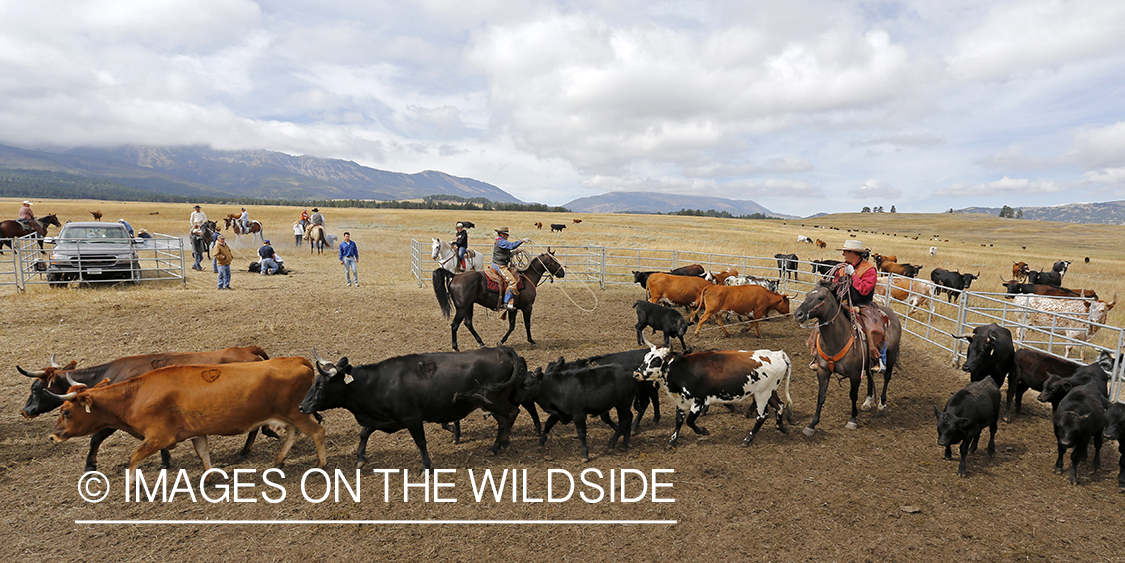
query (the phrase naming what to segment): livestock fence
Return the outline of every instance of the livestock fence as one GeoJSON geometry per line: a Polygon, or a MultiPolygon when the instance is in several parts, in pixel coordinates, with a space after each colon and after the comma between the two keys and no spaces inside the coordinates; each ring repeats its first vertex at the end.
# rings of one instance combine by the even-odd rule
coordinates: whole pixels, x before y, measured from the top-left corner
{"type": "Polygon", "coordinates": [[[52,267],[53,244],[42,240],[32,235],[11,239],[0,239],[0,287],[9,287],[23,293],[29,286],[44,285],[63,287],[72,282],[84,284],[147,283],[177,281],[186,283],[183,238],[156,233],[142,243],[134,246],[129,260],[124,260],[119,256],[108,256],[95,245],[78,243],[76,250],[68,250],[65,271],[52,267]]]}
{"type": "MultiPolygon", "coordinates": [[[[1125,366],[1121,356],[1125,343],[1125,329],[1096,322],[1073,313],[1048,312],[1015,303],[1009,294],[965,291],[955,295],[938,295],[932,282],[890,274],[880,278],[881,300],[899,313],[904,333],[949,353],[953,366],[959,367],[967,352],[966,342],[953,336],[972,332],[974,327],[994,322],[1009,329],[1016,345],[1032,347],[1063,358],[1068,346],[1078,348],[1084,361],[1086,347],[1093,348],[1095,356],[1102,351],[1114,354],[1109,396],[1118,402],[1125,402],[1125,366]]],[[[634,283],[633,271],[663,271],[698,263],[712,273],[734,267],[739,273],[778,280],[778,292],[790,295],[795,307],[821,277],[812,261],[797,260],[797,270],[781,269],[778,258],[721,254],[694,251],[586,246],[551,246],[551,250],[567,273],[559,282],[596,283],[602,289],[610,285],[630,285],[634,283]]],[[[432,258],[432,245],[411,239],[411,272],[421,288],[431,279],[430,272],[438,265],[432,258]]],[[[547,248],[531,244],[531,254],[543,253],[547,248]]],[[[489,255],[491,247],[474,247],[476,251],[489,255]]]]}

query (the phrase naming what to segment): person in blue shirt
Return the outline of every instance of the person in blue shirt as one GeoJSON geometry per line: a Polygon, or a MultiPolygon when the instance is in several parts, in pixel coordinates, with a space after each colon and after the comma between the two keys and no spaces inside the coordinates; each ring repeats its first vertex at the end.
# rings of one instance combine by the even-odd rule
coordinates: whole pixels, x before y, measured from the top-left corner
{"type": "Polygon", "coordinates": [[[134,237],[134,231],[130,224],[123,219],[119,219],[117,223],[123,224],[127,230],[130,237],[134,237]]]}
{"type": "Polygon", "coordinates": [[[348,287],[353,285],[353,277],[355,287],[359,287],[358,272],[358,264],[359,256],[357,246],[355,242],[351,241],[349,232],[343,232],[343,240],[339,245],[339,256],[341,264],[345,266],[345,272],[348,287]]]}
{"type": "Polygon", "coordinates": [[[515,275],[510,268],[512,251],[516,249],[523,243],[530,240],[525,238],[514,242],[509,241],[509,228],[501,227],[495,230],[497,236],[492,249],[491,267],[505,279],[507,283],[504,300],[505,307],[509,310],[515,310],[512,300],[517,293],[516,289],[517,283],[515,275]]]}

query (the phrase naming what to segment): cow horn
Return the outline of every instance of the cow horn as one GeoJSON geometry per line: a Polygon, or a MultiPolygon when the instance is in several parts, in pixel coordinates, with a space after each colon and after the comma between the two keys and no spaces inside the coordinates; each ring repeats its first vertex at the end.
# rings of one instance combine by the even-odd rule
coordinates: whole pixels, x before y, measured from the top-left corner
{"type": "Polygon", "coordinates": [[[81,383],[74,381],[70,376],[68,371],[65,375],[66,380],[69,386],[82,385],[81,383]]]}
{"type": "Polygon", "coordinates": [[[59,395],[45,389],[42,391],[46,394],[64,402],[66,401],[73,400],[78,394],[78,392],[71,392],[63,395],[59,395]]]}
{"type": "Polygon", "coordinates": [[[58,365],[55,358],[56,358],[56,354],[51,354],[50,361],[50,363],[51,367],[58,368],[63,367],[59,365],[58,365]]]}
{"type": "Polygon", "coordinates": [[[46,375],[46,370],[43,370],[35,372],[29,372],[23,369],[17,365],[17,370],[23,375],[28,377],[35,378],[41,377],[46,375]]]}
{"type": "Polygon", "coordinates": [[[653,350],[657,348],[657,346],[653,344],[647,339],[647,335],[642,334],[642,338],[645,343],[653,350]]]}
{"type": "Polygon", "coordinates": [[[1108,305],[1111,307],[1115,305],[1116,301],[1117,292],[1115,291],[1113,298],[1109,303],[1108,305]]]}
{"type": "Polygon", "coordinates": [[[318,364],[323,365],[327,365],[329,362],[324,361],[322,358],[320,358],[316,350],[315,345],[312,350],[313,352],[314,357],[318,363],[318,364]]]}

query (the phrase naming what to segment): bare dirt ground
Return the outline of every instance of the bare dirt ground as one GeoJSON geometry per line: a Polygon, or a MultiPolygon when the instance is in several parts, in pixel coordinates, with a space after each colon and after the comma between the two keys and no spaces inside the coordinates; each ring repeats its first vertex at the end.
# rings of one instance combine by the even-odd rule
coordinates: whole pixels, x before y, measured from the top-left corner
{"type": "MultiPolygon", "coordinates": [[[[511,449],[493,458],[484,454],[494,438],[494,423],[474,413],[464,422],[465,440],[456,446],[436,424],[426,427],[435,467],[456,469],[444,494],[457,503],[423,502],[419,488],[403,503],[401,477],[392,477],[391,503],[383,500],[383,478],[371,468],[406,469],[419,480],[420,456],[407,433],[372,435],[359,504],[346,497],[317,504],[300,498],[300,475],[316,463],[312,441],[301,437],[286,463],[286,500],[276,504],[264,502],[261,472],[271,465],[279,442],[261,437],[247,461],[233,459],[243,437],[211,438],[212,459],[222,470],[257,469],[257,487],[243,491],[254,503],[192,501],[182,493],[171,502],[123,502],[123,472],[137,441],[119,433],[102,445],[99,470],[110,477],[113,489],[106,501],[93,505],[79,498],[77,487],[88,442],[84,437],[54,446],[47,438],[58,412],[27,421],[19,416],[30,385],[13,367],[40,369],[51,353],[92,365],[130,354],[211,349],[256,343],[274,356],[310,355],[313,344],[326,359],[347,355],[353,363],[372,362],[403,353],[449,350],[449,322],[441,317],[431,288],[417,288],[401,259],[401,244],[383,246],[361,236],[363,288],[346,288],[337,259],[284,253],[295,271],[289,278],[235,273],[232,292],[217,292],[211,272],[192,273],[186,288],[38,288],[5,297],[0,358],[10,373],[0,384],[0,492],[5,560],[213,560],[284,561],[387,560],[640,560],[650,557],[750,561],[857,560],[1125,560],[1125,497],[1117,490],[1117,443],[1103,447],[1101,472],[1082,465],[1078,487],[1052,472],[1056,451],[1048,410],[1027,394],[1024,415],[1000,427],[994,460],[980,450],[969,459],[969,478],[959,478],[937,444],[931,405],[941,406],[968,378],[927,345],[907,337],[901,362],[890,385],[888,411],[861,413],[859,430],[847,431],[847,388],[832,382],[819,431],[811,438],[800,433],[815,409],[816,385],[803,344],[808,332],[787,318],[763,324],[763,339],[708,330],[688,343],[699,348],[782,349],[793,358],[794,425],[786,436],[767,426],[749,449],[738,446],[753,422],[719,407],[701,420],[712,435],[699,438],[686,429],[678,450],[665,451],[674,414],[665,402],[660,423],[653,427],[649,414],[630,451],[604,452],[610,430],[591,420],[592,461],[581,464],[572,426],[558,426],[542,451],[526,414],[517,421],[511,449]],[[675,503],[582,502],[532,503],[473,499],[467,470],[527,469],[529,497],[542,497],[548,468],[566,469],[576,476],[586,468],[674,469],[660,495],[675,503]],[[75,520],[322,520],[676,520],[674,525],[480,524],[418,525],[292,524],[78,525],[75,520]]],[[[594,290],[598,302],[578,284],[541,286],[532,328],[540,347],[529,348],[519,326],[509,342],[534,368],[564,355],[567,359],[635,348],[633,301],[644,295],[639,287],[594,290]]],[[[329,460],[325,469],[352,472],[359,427],[346,411],[325,412],[329,460]]],[[[173,469],[185,468],[196,482],[203,468],[188,443],[173,449],[173,469]]],[[[477,327],[490,345],[502,335],[500,320],[478,308],[477,327]]],[[[156,457],[142,464],[146,474],[156,474],[156,457]]],[[[309,495],[318,496],[325,487],[313,484],[309,495]]],[[[463,348],[473,342],[462,328],[463,348]]]]}

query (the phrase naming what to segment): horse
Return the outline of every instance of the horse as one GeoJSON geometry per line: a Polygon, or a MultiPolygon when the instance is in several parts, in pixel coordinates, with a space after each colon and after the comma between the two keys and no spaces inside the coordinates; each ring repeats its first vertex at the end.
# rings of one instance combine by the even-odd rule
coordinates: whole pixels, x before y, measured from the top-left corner
{"type": "Polygon", "coordinates": [[[226,229],[232,229],[236,236],[236,240],[243,234],[252,234],[255,239],[264,240],[264,230],[262,224],[256,220],[252,220],[249,232],[244,232],[238,216],[234,215],[228,215],[224,220],[226,229]]]}
{"type": "Polygon", "coordinates": [[[327,244],[326,236],[324,227],[319,225],[312,225],[306,232],[304,239],[310,241],[310,255],[315,247],[318,254],[322,253],[327,244]]]}
{"type": "MultiPolygon", "coordinates": [[[[805,300],[793,315],[798,324],[815,318],[819,322],[810,339],[816,342],[816,368],[819,385],[818,401],[815,414],[804,433],[808,436],[813,435],[820,420],[822,407],[826,397],[830,376],[834,373],[850,378],[851,417],[845,428],[857,429],[857,406],[858,391],[867,358],[867,346],[855,332],[857,329],[844,311],[830,284],[822,281],[806,294],[805,300]]],[[[890,320],[886,329],[887,359],[881,396],[877,401],[874,378],[869,375],[867,396],[862,408],[867,411],[875,401],[880,412],[886,408],[887,388],[898,358],[901,335],[901,325],[895,313],[888,307],[873,303],[868,306],[878,307],[890,320]]]]}
{"type": "MultiPolygon", "coordinates": [[[[446,243],[437,238],[432,238],[432,247],[431,258],[439,263],[439,266],[453,273],[457,273],[456,268],[457,268],[456,251],[449,243],[446,243]]],[[[484,259],[482,253],[476,252],[472,257],[466,256],[466,271],[481,271],[484,267],[484,259]]]]}
{"type": "Polygon", "coordinates": [[[14,250],[11,239],[17,238],[31,234],[37,234],[40,239],[38,243],[41,251],[43,247],[42,237],[46,236],[48,227],[52,225],[61,228],[61,224],[55,214],[49,214],[38,219],[30,223],[30,229],[20,222],[15,220],[5,220],[0,223],[0,255],[5,244],[14,250]]]}
{"type": "MultiPolygon", "coordinates": [[[[466,272],[456,275],[443,268],[436,268],[432,275],[433,287],[444,317],[449,318],[452,304],[457,309],[451,327],[453,350],[459,350],[457,333],[462,320],[480,346],[485,345],[473,325],[474,302],[496,311],[501,307],[501,295],[488,289],[483,272],[466,272]]],[[[553,283],[553,277],[564,278],[565,272],[554,256],[549,247],[547,252],[533,258],[527,270],[518,273],[528,282],[513,300],[516,309],[522,311],[528,342],[532,347],[538,346],[531,336],[531,314],[536,295],[536,288],[546,272],[553,283]]],[[[513,310],[508,317],[509,329],[498,345],[503,345],[513,331],[516,323],[516,316],[513,310]]]]}

